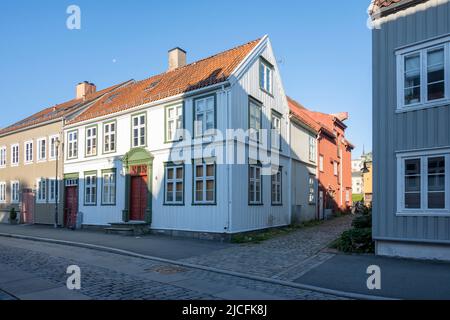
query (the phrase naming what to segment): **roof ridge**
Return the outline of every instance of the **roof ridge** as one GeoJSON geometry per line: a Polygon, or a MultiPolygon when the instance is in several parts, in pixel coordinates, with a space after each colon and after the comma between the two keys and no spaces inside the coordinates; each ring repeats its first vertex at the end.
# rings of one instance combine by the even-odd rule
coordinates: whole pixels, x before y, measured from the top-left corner
{"type": "Polygon", "coordinates": [[[160,74],[167,74],[176,71],[181,70],[188,67],[199,63],[207,60],[212,59],[224,54],[234,51],[251,44],[261,41],[264,37],[260,37],[260,38],[253,40],[241,45],[239,45],[230,49],[228,49],[210,56],[197,60],[185,65],[186,66],[181,67],[168,71],[166,71],[160,74]]]}

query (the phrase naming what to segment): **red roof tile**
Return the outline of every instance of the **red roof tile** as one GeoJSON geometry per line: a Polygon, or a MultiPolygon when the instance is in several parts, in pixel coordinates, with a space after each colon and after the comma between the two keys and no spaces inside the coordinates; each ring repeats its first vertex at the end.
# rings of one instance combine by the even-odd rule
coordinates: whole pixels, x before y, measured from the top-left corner
{"type": "Polygon", "coordinates": [[[226,81],[234,70],[255,47],[259,43],[261,39],[257,39],[246,44],[173,70],[146,79],[127,86],[105,96],[74,119],[69,123],[76,123],[130,109],[146,103],[152,102],[205,87],[226,81]]]}
{"type": "Polygon", "coordinates": [[[28,127],[40,124],[48,121],[60,119],[65,116],[75,111],[80,107],[86,104],[94,101],[103,95],[112,91],[123,85],[124,83],[115,85],[92,94],[87,95],[85,99],[74,99],[45,109],[14,124],[0,130],[0,135],[4,135],[12,132],[17,130],[24,129],[28,127]]]}
{"type": "Polygon", "coordinates": [[[296,101],[289,97],[287,97],[289,108],[291,112],[291,114],[295,117],[300,121],[309,127],[317,132],[321,129],[321,126],[312,118],[310,116],[307,111],[305,107],[296,101]]]}
{"type": "Polygon", "coordinates": [[[403,0],[375,0],[374,5],[380,8],[386,8],[402,1],[403,0]]]}

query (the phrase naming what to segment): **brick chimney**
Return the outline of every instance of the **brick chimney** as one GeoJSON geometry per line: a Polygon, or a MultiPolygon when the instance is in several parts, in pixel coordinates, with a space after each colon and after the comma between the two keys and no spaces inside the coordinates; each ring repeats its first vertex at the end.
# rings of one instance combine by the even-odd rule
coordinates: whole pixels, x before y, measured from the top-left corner
{"type": "Polygon", "coordinates": [[[178,47],[168,51],[168,55],[169,65],[168,71],[171,71],[178,68],[182,67],[186,65],[186,51],[178,47]]]}
{"type": "Polygon", "coordinates": [[[87,95],[91,94],[96,92],[96,86],[93,84],[86,81],[85,81],[81,83],[79,83],[76,87],[76,99],[85,99],[87,95]]]}

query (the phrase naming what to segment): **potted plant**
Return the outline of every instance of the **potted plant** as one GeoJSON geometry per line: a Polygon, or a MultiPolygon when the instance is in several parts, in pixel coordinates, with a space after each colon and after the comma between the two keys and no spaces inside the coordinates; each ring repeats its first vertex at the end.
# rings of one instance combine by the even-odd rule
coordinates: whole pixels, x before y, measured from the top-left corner
{"type": "Polygon", "coordinates": [[[17,224],[17,213],[14,207],[13,206],[10,210],[10,214],[9,219],[10,224],[17,224]]]}

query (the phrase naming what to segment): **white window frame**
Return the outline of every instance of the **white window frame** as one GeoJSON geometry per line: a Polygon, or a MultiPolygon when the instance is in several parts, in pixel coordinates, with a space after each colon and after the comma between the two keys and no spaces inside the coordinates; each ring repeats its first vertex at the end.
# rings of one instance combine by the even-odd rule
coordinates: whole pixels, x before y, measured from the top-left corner
{"type": "Polygon", "coordinates": [[[194,162],[193,169],[193,175],[194,179],[193,188],[193,201],[194,205],[215,205],[217,197],[216,191],[217,187],[217,169],[215,161],[205,161],[203,162],[194,162]],[[208,201],[207,198],[207,181],[214,181],[214,187],[212,191],[213,193],[213,199],[208,201]],[[202,191],[202,201],[197,200],[197,182],[202,182],[203,187],[201,191],[202,191]],[[207,176],[207,166],[211,166],[212,164],[214,172],[214,176],[207,176]],[[203,171],[203,176],[197,176],[197,167],[203,166],[202,173],[203,171]]]}
{"type": "Polygon", "coordinates": [[[15,144],[11,145],[11,165],[12,167],[16,167],[19,166],[20,151],[19,148],[20,148],[19,144],[15,144]]]}
{"type": "Polygon", "coordinates": [[[24,164],[29,164],[33,163],[33,152],[34,154],[33,145],[33,140],[29,140],[31,141],[26,141],[24,144],[24,164]]]}
{"type": "Polygon", "coordinates": [[[310,136],[309,139],[309,161],[313,163],[316,163],[317,159],[317,141],[316,137],[310,136]]]}
{"type": "Polygon", "coordinates": [[[5,181],[1,181],[0,184],[0,202],[1,204],[5,204],[6,202],[6,191],[7,185],[5,181]]]}
{"type": "Polygon", "coordinates": [[[48,180],[45,178],[38,178],[36,181],[36,203],[45,203],[47,202],[48,194],[48,180]]]}
{"type": "Polygon", "coordinates": [[[165,193],[164,195],[165,205],[184,205],[184,178],[185,174],[184,170],[184,165],[167,164],[165,167],[165,193]],[[182,195],[181,200],[177,201],[176,197],[177,193],[176,186],[181,183],[182,187],[182,195]],[[171,193],[172,193],[172,200],[169,200],[169,185],[173,186],[171,193]],[[182,171],[182,177],[178,179],[176,174],[179,169],[183,170],[182,171]],[[172,178],[169,178],[169,170],[172,170],[173,172],[172,178]]]}
{"type": "MultiPolygon", "coordinates": [[[[278,170],[274,170],[274,171],[271,177],[271,200],[272,206],[279,206],[283,204],[283,172],[282,167],[279,167],[278,170]]],[[[262,187],[261,189],[261,194],[262,192],[262,187]]],[[[262,177],[261,175],[261,179],[262,181],[262,177]]]]}
{"type": "Polygon", "coordinates": [[[6,167],[7,159],[7,148],[6,146],[2,146],[1,148],[0,146],[0,168],[4,168],[6,167]]]}
{"type": "Polygon", "coordinates": [[[132,148],[143,147],[145,147],[147,143],[147,113],[142,113],[134,115],[131,118],[131,128],[132,126],[131,135],[131,140],[132,148]],[[138,123],[136,126],[134,123],[136,118],[137,120],[138,118],[138,123]],[[142,117],[144,119],[144,123],[142,125],[141,121],[142,117]],[[135,130],[137,130],[137,136],[135,134],[135,130]],[[135,142],[136,137],[137,139],[137,143],[135,143],[135,142]],[[144,141],[143,143],[142,141],[142,137],[144,141]],[[143,136],[142,133],[142,128],[143,130],[143,136]]]}
{"type": "Polygon", "coordinates": [[[98,152],[98,127],[99,126],[95,125],[93,126],[89,126],[85,128],[85,156],[88,157],[96,156],[98,152]],[[94,135],[94,131],[95,129],[95,133],[94,135]]]}
{"type": "Polygon", "coordinates": [[[316,180],[314,175],[310,174],[308,178],[308,203],[311,205],[315,205],[316,203],[316,180]]]}
{"type": "Polygon", "coordinates": [[[51,203],[56,203],[56,202],[57,198],[58,200],[59,202],[60,194],[59,183],[57,179],[53,177],[54,178],[49,178],[47,182],[48,198],[48,202],[51,203]],[[56,192],[58,196],[58,198],[56,196],[56,192]]]}
{"type": "Polygon", "coordinates": [[[401,152],[397,154],[397,216],[450,216],[450,149],[430,149],[428,150],[405,152],[401,152]],[[428,209],[428,158],[434,158],[437,157],[445,157],[445,209],[428,209]],[[404,169],[405,171],[405,160],[420,159],[421,161],[421,209],[405,208],[404,202],[405,184],[404,169]]]}
{"type": "Polygon", "coordinates": [[[43,137],[44,138],[41,138],[37,139],[37,161],[39,162],[43,162],[47,160],[47,139],[43,137]],[[44,156],[42,156],[42,152],[43,150],[44,151],[44,156]],[[43,145],[44,146],[44,150],[43,149],[43,145]],[[44,144],[43,143],[44,141],[44,144]]]}
{"type": "Polygon", "coordinates": [[[104,206],[111,206],[116,205],[117,187],[117,172],[116,168],[111,170],[106,170],[102,172],[102,180],[101,205],[104,206]]]}
{"type": "Polygon", "coordinates": [[[84,175],[84,188],[83,192],[84,200],[84,205],[87,206],[96,206],[97,204],[98,188],[98,177],[97,173],[88,173],[84,175]],[[95,178],[95,183],[92,182],[93,178],[95,178]],[[87,182],[88,180],[87,178],[89,178],[89,183],[87,182]],[[89,188],[89,193],[87,191],[89,188]],[[95,192],[92,191],[94,190],[95,192]],[[89,198],[88,197],[89,194],[89,198]]]}
{"type": "Polygon", "coordinates": [[[180,141],[183,140],[183,136],[182,132],[184,124],[184,114],[183,116],[184,110],[183,103],[177,103],[179,104],[170,105],[165,107],[165,141],[168,142],[180,141]],[[173,132],[171,132],[171,122],[174,126],[173,128],[173,132]],[[171,118],[170,113],[173,113],[171,118]]]}
{"type": "Polygon", "coordinates": [[[397,112],[405,112],[422,109],[441,106],[450,103],[450,37],[443,38],[406,48],[401,49],[396,52],[397,66],[397,112]],[[445,94],[444,98],[432,100],[428,101],[428,69],[427,60],[429,51],[433,51],[440,48],[444,48],[444,62],[445,94]],[[405,58],[416,55],[419,54],[420,60],[420,87],[421,97],[420,102],[406,105],[405,102],[405,81],[404,77],[405,58]]]}
{"type": "Polygon", "coordinates": [[[195,98],[193,103],[194,105],[194,137],[202,137],[211,135],[215,133],[216,125],[217,127],[216,120],[216,94],[205,96],[203,97],[195,98]],[[208,122],[211,126],[211,123],[207,121],[208,115],[212,115],[212,126],[208,129],[208,122]],[[204,108],[205,109],[201,110],[199,105],[202,101],[204,104],[204,108]],[[208,104],[212,100],[213,102],[212,106],[208,104]],[[199,120],[201,115],[202,119],[203,120],[199,120]]]}
{"type": "Polygon", "coordinates": [[[333,161],[333,172],[334,176],[338,177],[339,173],[339,169],[338,171],[339,166],[337,161],[333,161]]]}
{"type": "Polygon", "coordinates": [[[271,122],[272,130],[271,141],[271,145],[273,150],[281,150],[281,138],[282,138],[281,134],[282,120],[282,116],[277,112],[273,110],[272,109],[271,122]]]}
{"type": "Polygon", "coordinates": [[[20,182],[16,180],[17,181],[11,181],[11,193],[10,195],[12,204],[18,204],[20,200],[20,182]]]}
{"type": "Polygon", "coordinates": [[[261,165],[257,164],[249,164],[248,175],[248,201],[249,205],[263,205],[263,189],[262,169],[261,165]],[[259,184],[259,198],[258,200],[257,191],[257,187],[259,184]],[[253,192],[251,187],[253,184],[253,192]],[[253,170],[254,174],[251,174],[253,170]],[[259,171],[259,176],[258,174],[259,171]]]}
{"type": "Polygon", "coordinates": [[[79,146],[79,131],[77,130],[72,130],[67,132],[67,159],[76,159],[78,158],[79,146]]]}
{"type": "Polygon", "coordinates": [[[323,155],[319,155],[319,170],[320,172],[324,172],[324,157],[323,155]]]}
{"type": "Polygon", "coordinates": [[[111,121],[103,124],[103,153],[112,153],[116,152],[117,148],[117,121],[111,121]],[[114,125],[114,130],[111,130],[111,125],[114,125]],[[111,148],[112,143],[114,146],[114,148],[111,148]],[[106,141],[108,140],[109,142],[106,141]]]}
{"type": "Polygon", "coordinates": [[[248,108],[248,113],[249,121],[248,119],[249,133],[249,137],[250,141],[260,142],[262,126],[263,111],[263,107],[261,103],[253,98],[249,97],[248,108]]]}
{"type": "Polygon", "coordinates": [[[49,154],[48,156],[50,161],[56,160],[57,156],[59,157],[58,147],[56,141],[59,140],[59,135],[53,135],[48,137],[50,138],[48,139],[49,143],[48,150],[49,148],[49,154]]]}
{"type": "Polygon", "coordinates": [[[263,58],[260,58],[259,81],[260,89],[265,92],[269,94],[273,94],[273,79],[274,69],[272,65],[263,58]]]}

